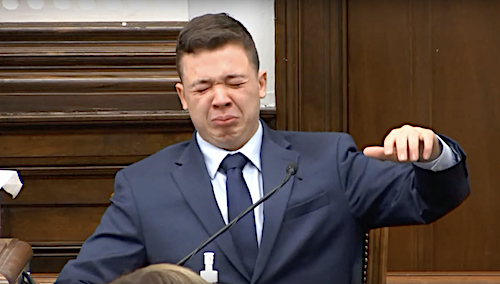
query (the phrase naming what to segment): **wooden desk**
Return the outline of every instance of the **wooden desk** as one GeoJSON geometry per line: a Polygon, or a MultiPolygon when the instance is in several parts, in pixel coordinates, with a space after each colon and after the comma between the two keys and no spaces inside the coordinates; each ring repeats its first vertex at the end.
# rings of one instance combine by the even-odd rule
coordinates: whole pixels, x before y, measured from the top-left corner
{"type": "Polygon", "coordinates": [[[31,247],[28,243],[21,241],[17,239],[0,239],[0,284],[7,283],[12,284],[16,283],[19,277],[23,271],[27,266],[33,254],[31,247]]]}
{"type": "Polygon", "coordinates": [[[387,272],[387,284],[460,284],[500,284],[500,271],[492,272],[475,271],[467,272],[462,272],[453,271],[449,272],[387,272]]]}

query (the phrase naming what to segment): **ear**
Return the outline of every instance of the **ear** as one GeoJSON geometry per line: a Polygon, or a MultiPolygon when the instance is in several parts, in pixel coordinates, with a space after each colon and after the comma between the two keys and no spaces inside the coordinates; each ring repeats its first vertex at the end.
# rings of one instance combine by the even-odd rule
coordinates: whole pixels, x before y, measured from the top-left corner
{"type": "Polygon", "coordinates": [[[186,110],[188,109],[187,103],[185,97],[184,87],[182,83],[181,84],[180,82],[175,84],[176,90],[181,103],[183,109],[186,110]]]}
{"type": "Polygon", "coordinates": [[[260,98],[264,98],[266,96],[267,84],[267,72],[265,71],[259,71],[258,75],[259,87],[259,96],[260,98]]]}

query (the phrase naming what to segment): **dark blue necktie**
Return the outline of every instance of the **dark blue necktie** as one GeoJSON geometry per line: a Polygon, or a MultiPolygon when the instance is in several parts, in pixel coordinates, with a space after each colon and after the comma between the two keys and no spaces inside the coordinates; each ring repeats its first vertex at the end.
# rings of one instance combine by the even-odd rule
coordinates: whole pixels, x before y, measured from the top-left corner
{"type": "MultiPolygon", "coordinates": [[[[227,155],[222,162],[220,167],[227,176],[226,187],[227,192],[228,212],[229,222],[238,216],[244,210],[253,204],[251,198],[247,185],[243,177],[242,169],[248,162],[247,158],[242,153],[238,153],[233,155],[227,155]]],[[[252,275],[258,251],[258,247],[256,235],[254,211],[252,211],[238,221],[230,230],[231,235],[242,260],[248,272],[252,275]]]]}

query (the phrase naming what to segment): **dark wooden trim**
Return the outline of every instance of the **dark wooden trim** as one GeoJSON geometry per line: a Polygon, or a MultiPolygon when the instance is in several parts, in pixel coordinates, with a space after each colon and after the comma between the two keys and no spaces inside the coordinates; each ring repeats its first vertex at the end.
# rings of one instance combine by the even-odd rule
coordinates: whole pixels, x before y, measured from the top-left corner
{"type": "Polygon", "coordinates": [[[348,17],[347,19],[348,11],[348,7],[347,0],[341,0],[341,10],[342,8],[341,17],[341,59],[342,61],[341,66],[342,82],[341,80],[342,96],[342,132],[349,132],[349,119],[348,121],[349,114],[348,83],[349,85],[348,76],[348,17]]]}
{"type": "Polygon", "coordinates": [[[496,284],[500,283],[500,271],[451,271],[429,272],[387,272],[387,284],[496,284]]]}
{"type": "Polygon", "coordinates": [[[36,39],[39,41],[84,40],[89,41],[94,40],[98,41],[129,40],[147,39],[176,40],[178,34],[187,22],[163,22],[154,21],[150,22],[121,22],[31,22],[9,23],[0,23],[0,38],[4,41],[20,41],[36,39]]]}
{"type": "Polygon", "coordinates": [[[178,34],[185,23],[177,22],[132,22],[123,26],[121,22],[90,23],[0,23],[0,112],[0,116],[28,112],[66,112],[141,111],[182,110],[174,87],[178,80],[175,63],[175,45],[178,34]]]}
{"type": "Polygon", "coordinates": [[[300,94],[299,89],[299,59],[300,55],[299,50],[300,43],[299,16],[298,0],[275,0],[276,26],[276,31],[275,35],[276,39],[276,71],[275,75],[276,79],[275,85],[276,91],[276,97],[277,113],[276,117],[277,121],[277,128],[285,130],[300,130],[299,122],[301,119],[299,109],[300,94]]]}
{"type": "Polygon", "coordinates": [[[81,249],[83,242],[30,242],[35,256],[41,256],[45,257],[49,256],[56,257],[67,256],[76,257],[81,249]]]}
{"type": "Polygon", "coordinates": [[[367,279],[366,284],[385,284],[386,278],[387,266],[388,250],[389,228],[381,228],[379,229],[370,230],[369,235],[369,240],[368,247],[369,245],[367,264],[367,273],[366,277],[367,279]]]}
{"type": "MultiPolygon", "coordinates": [[[[86,125],[96,125],[101,126],[118,124],[126,127],[134,124],[149,125],[156,125],[185,126],[192,130],[192,123],[188,112],[183,110],[175,111],[125,111],[121,112],[111,111],[89,112],[70,112],[72,113],[60,112],[32,113],[31,112],[0,115],[0,132],[10,130],[15,131],[18,127],[27,126],[41,126],[86,125]]],[[[261,108],[261,118],[272,127],[275,127],[276,109],[272,107],[270,108],[261,108]]]]}
{"type": "Polygon", "coordinates": [[[105,176],[114,175],[118,171],[124,168],[124,166],[76,166],[66,167],[63,166],[59,167],[17,167],[16,169],[22,177],[37,177],[42,176],[48,178],[48,177],[57,176],[105,176]]]}
{"type": "Polygon", "coordinates": [[[68,261],[77,257],[83,243],[84,242],[30,242],[33,250],[33,259],[31,262],[31,270],[41,272],[59,272],[68,261]]]}
{"type": "Polygon", "coordinates": [[[328,0],[316,1],[294,0],[276,0],[276,90],[277,112],[277,128],[289,130],[322,131],[347,131],[346,113],[347,109],[346,99],[347,93],[346,85],[347,81],[346,72],[346,1],[342,0],[332,1],[328,0]]]}

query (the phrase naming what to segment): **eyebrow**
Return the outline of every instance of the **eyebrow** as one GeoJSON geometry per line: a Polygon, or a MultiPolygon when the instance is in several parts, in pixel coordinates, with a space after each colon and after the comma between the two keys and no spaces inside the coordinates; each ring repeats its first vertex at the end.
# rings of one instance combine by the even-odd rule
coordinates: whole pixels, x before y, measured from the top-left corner
{"type": "Polygon", "coordinates": [[[214,80],[206,79],[199,79],[195,81],[189,86],[191,87],[195,87],[197,85],[202,84],[206,84],[211,82],[214,80]]]}
{"type": "MultiPolygon", "coordinates": [[[[200,84],[205,84],[213,82],[213,79],[203,78],[201,79],[196,80],[189,86],[194,87],[200,84]]],[[[225,76],[224,80],[232,79],[237,78],[245,78],[247,77],[243,74],[229,74],[225,76]]]]}
{"type": "Polygon", "coordinates": [[[225,79],[241,78],[245,78],[246,76],[243,74],[230,74],[226,76],[225,79]]]}

